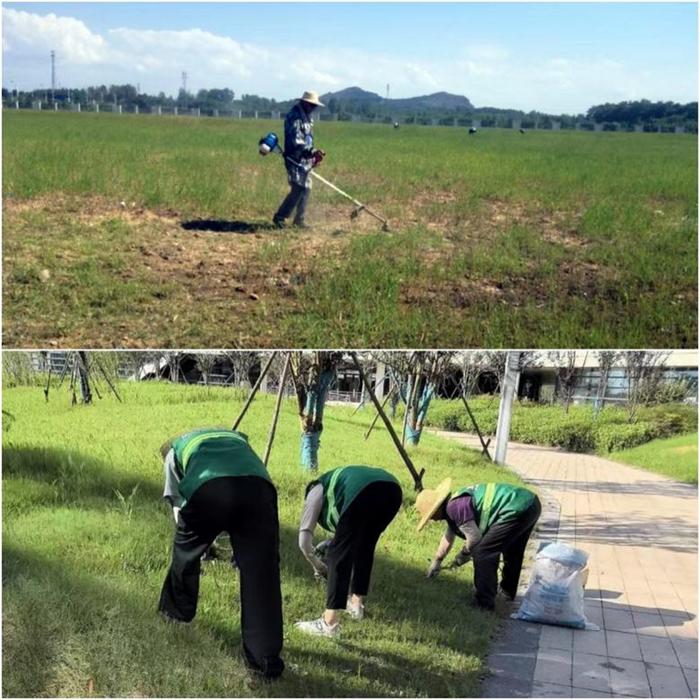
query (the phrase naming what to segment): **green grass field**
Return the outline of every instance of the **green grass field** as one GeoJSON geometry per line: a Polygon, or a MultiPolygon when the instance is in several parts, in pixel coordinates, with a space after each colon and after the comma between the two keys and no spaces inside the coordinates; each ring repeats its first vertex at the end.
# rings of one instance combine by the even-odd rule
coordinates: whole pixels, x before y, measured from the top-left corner
{"type": "Polygon", "coordinates": [[[320,172],[390,219],[391,233],[383,233],[367,215],[350,220],[351,204],[317,185],[309,207],[310,231],[275,231],[268,222],[288,188],[280,160],[257,155],[257,139],[280,122],[18,112],[5,112],[3,128],[4,263],[4,339],[7,346],[137,347],[335,346],[376,347],[695,347],[697,338],[697,137],[692,135],[483,130],[469,138],[465,129],[321,122],[316,127],[317,144],[329,152],[320,172]]]}
{"type": "MultiPolygon", "coordinates": [[[[340,641],[306,638],[292,628],[295,621],[319,614],[326,598],[297,547],[297,527],[308,477],[297,465],[300,439],[294,401],[285,402],[269,467],[279,492],[286,673],[278,684],[263,684],[250,678],[239,659],[238,585],[236,576],[224,562],[205,565],[198,614],[193,625],[182,627],[163,624],[155,613],[158,596],[168,563],[173,531],[172,515],[162,501],[162,466],[156,450],[167,436],[193,426],[232,423],[244,397],[232,390],[171,385],[121,383],[124,405],[109,397],[89,407],[71,407],[67,390],[54,391],[47,405],[39,387],[4,390],[3,477],[3,695],[8,696],[316,696],[473,696],[478,690],[490,638],[500,618],[472,608],[471,565],[430,582],[423,577],[442,530],[436,524],[417,536],[412,481],[382,428],[365,443],[361,436],[372,416],[368,409],[350,418],[351,408],[328,407],[320,452],[322,470],[349,463],[370,463],[387,467],[401,478],[405,504],[379,543],[365,622],[346,621],[340,641]]],[[[487,464],[475,453],[427,434],[412,454],[418,467],[425,467],[428,488],[449,474],[460,484],[486,480],[519,481],[511,472],[487,464]]],[[[264,449],[274,397],[257,398],[241,427],[259,453],[264,449]]]]}
{"type": "Polygon", "coordinates": [[[609,458],[622,463],[658,473],[686,483],[698,484],[698,434],[694,433],[666,439],[655,440],[643,445],[627,450],[611,454],[609,458]]]}

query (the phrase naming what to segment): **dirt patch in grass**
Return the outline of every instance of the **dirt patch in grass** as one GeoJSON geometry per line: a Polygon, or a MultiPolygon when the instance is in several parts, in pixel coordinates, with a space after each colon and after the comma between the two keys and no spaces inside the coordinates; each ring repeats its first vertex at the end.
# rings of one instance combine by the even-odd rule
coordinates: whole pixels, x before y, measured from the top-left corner
{"type": "Polygon", "coordinates": [[[482,220],[495,229],[502,229],[514,226],[527,227],[539,232],[546,241],[559,244],[568,249],[582,249],[589,245],[588,241],[580,235],[577,227],[584,212],[552,211],[547,209],[537,202],[528,202],[505,200],[497,198],[488,198],[484,200],[485,213],[482,220]]]}
{"type": "MultiPolygon", "coordinates": [[[[296,312],[297,292],[321,257],[326,265],[339,256],[351,234],[371,228],[361,217],[348,224],[348,217],[327,218],[326,224],[305,229],[276,230],[268,223],[250,218],[250,227],[231,232],[210,229],[188,230],[182,226],[184,218],[174,210],[150,210],[131,203],[122,203],[99,198],[75,198],[60,196],[5,202],[5,343],[12,346],[66,345],[79,347],[82,343],[130,347],[149,345],[161,346],[170,335],[186,334],[196,315],[209,329],[220,326],[220,336],[206,337],[211,344],[234,344],[234,338],[246,337],[246,342],[268,344],[264,338],[275,333],[275,320],[296,312]],[[70,288],[89,308],[97,286],[105,286],[107,279],[117,295],[129,284],[140,290],[141,303],[123,303],[129,308],[104,310],[106,316],[100,326],[90,329],[85,308],[65,309],[60,301],[70,288]],[[90,262],[96,269],[93,279],[79,282],[75,271],[90,262]],[[34,319],[15,309],[15,296],[7,296],[21,288],[26,294],[23,307],[34,319]],[[265,306],[266,329],[249,321],[265,306]],[[18,284],[18,268],[34,270],[27,284],[18,284]],[[65,313],[59,333],[50,320],[65,313]],[[76,242],[76,229],[92,251],[76,242]],[[34,297],[40,306],[34,310],[27,302],[34,297]],[[38,273],[48,269],[49,278],[42,280],[38,273]]],[[[314,219],[323,217],[320,205],[314,212],[314,219]]],[[[249,221],[243,215],[237,223],[249,221]]]]}
{"type": "Polygon", "coordinates": [[[401,300],[407,306],[442,305],[447,304],[454,309],[466,309],[481,302],[487,301],[515,308],[534,304],[535,308],[544,308],[553,301],[552,284],[557,288],[556,301],[561,304],[563,298],[609,299],[614,292],[613,275],[609,270],[600,270],[596,265],[581,263],[561,265],[555,283],[544,284],[534,267],[529,273],[505,275],[502,279],[485,278],[457,280],[453,282],[432,283],[429,279],[415,280],[402,289],[401,300]]]}

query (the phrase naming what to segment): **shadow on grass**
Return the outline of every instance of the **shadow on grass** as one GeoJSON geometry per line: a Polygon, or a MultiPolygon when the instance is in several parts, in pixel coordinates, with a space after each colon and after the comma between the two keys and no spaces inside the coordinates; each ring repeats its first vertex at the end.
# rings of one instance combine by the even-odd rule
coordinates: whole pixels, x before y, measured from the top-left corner
{"type": "Polygon", "coordinates": [[[162,491],[155,481],[148,481],[131,474],[120,471],[116,465],[66,448],[17,446],[10,444],[3,447],[3,476],[30,479],[46,485],[51,485],[60,489],[71,503],[79,503],[82,499],[93,502],[97,501],[114,502],[115,490],[127,495],[138,485],[138,497],[160,502],[162,491]]]}
{"type": "Polygon", "coordinates": [[[257,221],[253,222],[237,220],[197,219],[182,222],[181,227],[186,230],[205,231],[223,233],[234,233],[244,235],[271,231],[276,230],[274,225],[270,222],[264,221],[257,221]]]}

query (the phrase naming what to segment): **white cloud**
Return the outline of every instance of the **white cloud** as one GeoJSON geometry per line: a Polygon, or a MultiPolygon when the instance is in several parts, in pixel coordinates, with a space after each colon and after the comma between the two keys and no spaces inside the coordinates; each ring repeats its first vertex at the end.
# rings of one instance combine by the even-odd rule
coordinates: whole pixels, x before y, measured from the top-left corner
{"type": "Polygon", "coordinates": [[[59,84],[71,86],[139,82],[143,91],[175,94],[180,86],[182,70],[188,73],[188,89],[229,87],[239,94],[250,92],[286,100],[310,88],[323,92],[356,85],[383,95],[389,82],[392,97],[405,97],[443,90],[467,96],[474,105],[554,112],[584,112],[591,104],[643,97],[687,101],[697,98],[696,73],[686,69],[673,75],[661,69],[623,65],[604,56],[576,59],[560,56],[541,59],[513,55],[507,46],[483,43],[468,44],[455,51],[453,60],[423,60],[416,56],[408,60],[385,53],[371,53],[347,47],[265,46],[251,44],[198,28],[176,31],[117,27],[100,36],[75,18],[3,8],[4,78],[23,90],[47,84],[49,50],[56,49],[59,84]]]}
{"type": "Polygon", "coordinates": [[[47,54],[50,49],[54,49],[61,54],[64,60],[80,65],[99,63],[107,59],[109,54],[109,48],[104,38],[91,32],[83,22],[69,17],[59,17],[54,14],[41,15],[7,8],[3,8],[3,53],[21,55],[34,54],[38,51],[47,54]]]}

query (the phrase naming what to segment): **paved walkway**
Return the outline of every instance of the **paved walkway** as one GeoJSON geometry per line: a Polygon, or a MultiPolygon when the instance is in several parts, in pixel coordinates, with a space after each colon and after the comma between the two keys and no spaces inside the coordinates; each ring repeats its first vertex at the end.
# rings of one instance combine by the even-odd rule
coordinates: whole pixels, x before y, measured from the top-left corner
{"type": "MultiPolygon", "coordinates": [[[[539,538],[562,540],[589,553],[590,574],[586,589],[586,616],[601,627],[600,633],[510,621],[489,660],[492,676],[485,684],[485,695],[508,697],[698,697],[697,554],[698,520],[697,488],[591,455],[566,453],[558,449],[510,443],[506,461],[523,478],[537,487],[546,501],[539,538]],[[558,502],[559,518],[551,510],[558,502]],[[524,687],[522,676],[532,675],[524,687]]],[[[474,448],[479,442],[466,434],[440,432],[444,436],[474,448]]]]}

